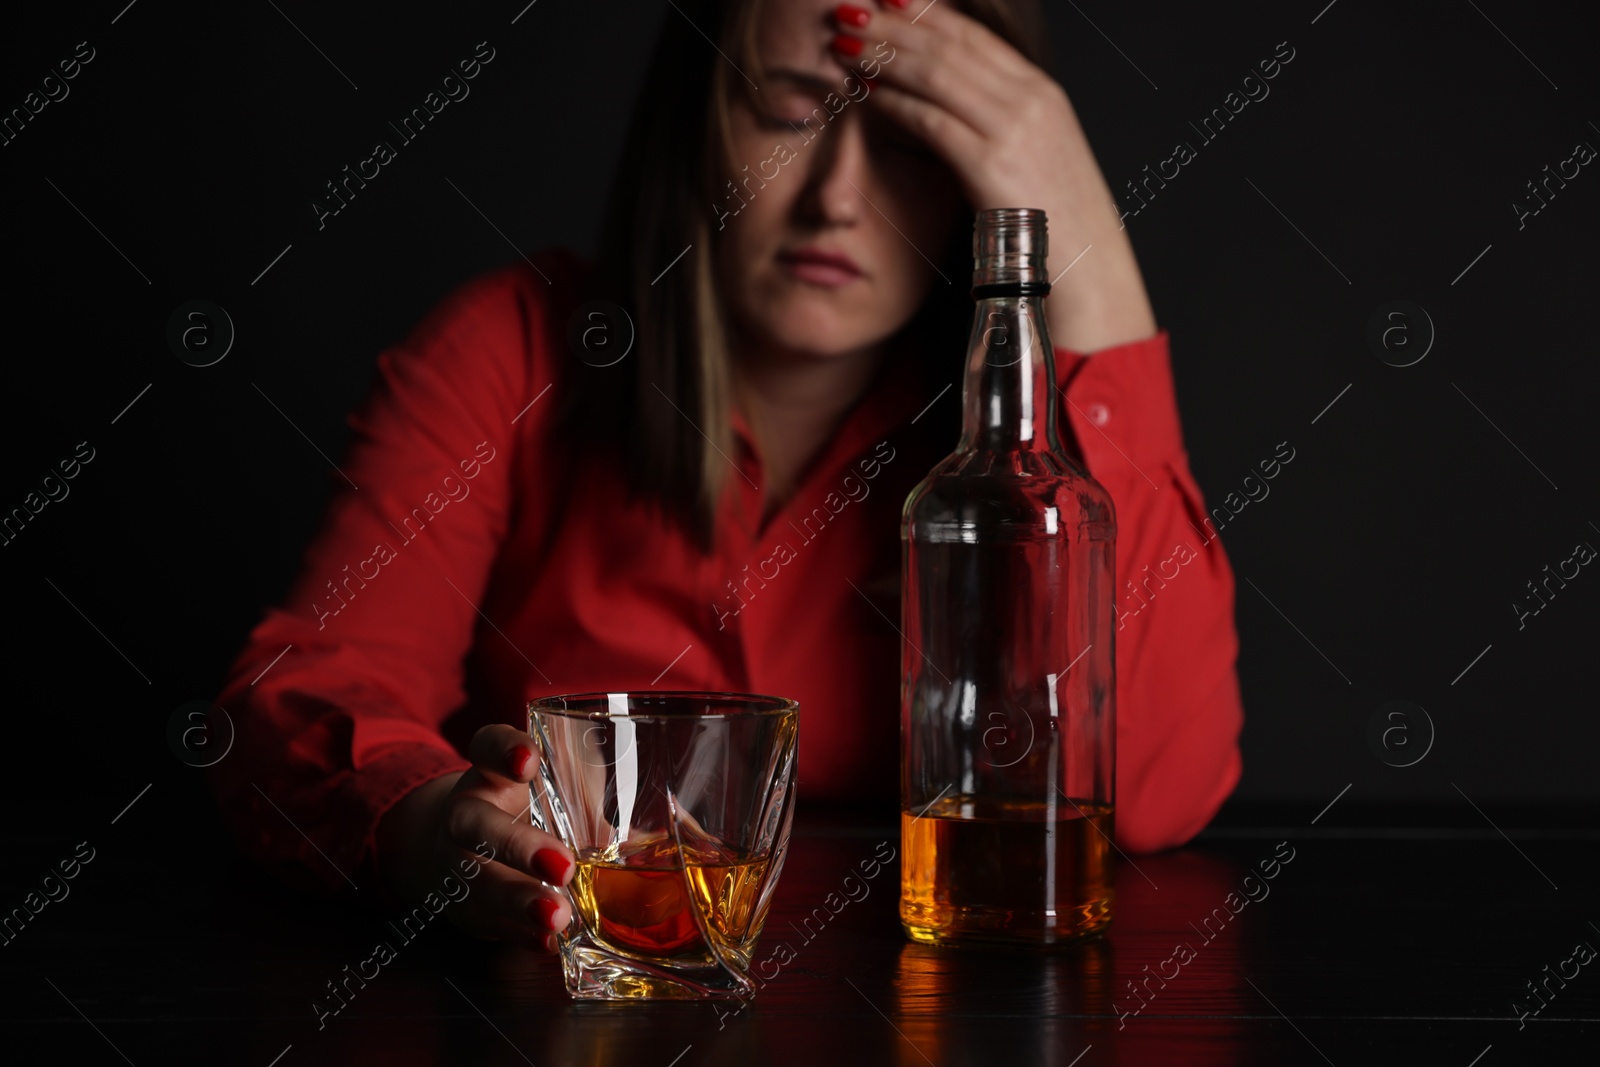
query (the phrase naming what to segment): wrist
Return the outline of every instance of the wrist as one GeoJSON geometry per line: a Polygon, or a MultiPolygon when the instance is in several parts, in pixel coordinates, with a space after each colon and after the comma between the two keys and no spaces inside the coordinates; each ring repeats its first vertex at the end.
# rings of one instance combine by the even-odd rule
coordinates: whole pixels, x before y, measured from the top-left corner
{"type": "Polygon", "coordinates": [[[1109,265],[1069,285],[1064,283],[1100,250],[1097,246],[1054,287],[1045,301],[1046,320],[1053,344],[1086,354],[1154,336],[1159,329],[1136,265],[1130,263],[1109,265]]]}
{"type": "Polygon", "coordinates": [[[1108,190],[1101,184],[1099,197],[1079,197],[1077,210],[1062,208],[1047,213],[1050,219],[1060,221],[1051,227],[1047,271],[1053,287],[1044,304],[1052,343],[1078,352],[1089,353],[1155,335],[1157,324],[1128,234],[1119,228],[1108,190]]]}

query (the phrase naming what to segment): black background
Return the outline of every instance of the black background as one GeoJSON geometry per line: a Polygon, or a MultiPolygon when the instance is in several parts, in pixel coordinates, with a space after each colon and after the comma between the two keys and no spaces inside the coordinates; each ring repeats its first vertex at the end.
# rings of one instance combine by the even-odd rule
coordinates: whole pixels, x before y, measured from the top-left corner
{"type": "MultiPolygon", "coordinates": [[[[1287,440],[1296,457],[1222,533],[1236,571],[1246,720],[1241,800],[1291,800],[1319,809],[1349,784],[1348,802],[1401,800],[1486,808],[1536,800],[1600,801],[1591,670],[1600,579],[1587,568],[1520,632],[1511,605],[1528,581],[1600,536],[1593,458],[1595,234],[1600,178],[1591,164],[1520,230],[1511,204],[1527,181],[1599,137],[1591,30],[1572,6],[1532,3],[1124,5],[1085,0],[1049,5],[1057,67],[1114,190],[1189,140],[1200,152],[1129,225],[1160,321],[1170,331],[1191,466],[1213,506],[1287,440]],[[1423,361],[1387,366],[1365,339],[1374,311],[1396,299],[1423,306],[1438,336],[1423,361]],[[1375,713],[1393,699],[1425,708],[1436,734],[1425,759],[1390,767],[1367,739],[1375,713]],[[1285,40],[1296,57],[1214,142],[1201,147],[1190,128],[1285,40]]],[[[0,108],[8,111],[85,39],[97,55],[0,155],[7,331],[0,511],[10,511],[85,439],[96,457],[0,554],[6,604],[10,773],[0,788],[14,827],[71,835],[140,797],[137,822],[200,834],[210,820],[199,773],[173,756],[165,731],[174,708],[213,695],[248,629],[283,592],[327,498],[349,411],[372,383],[375,358],[461,280],[551,244],[593,253],[601,204],[650,43],[672,6],[539,0],[513,23],[525,1],[438,6],[112,2],[4,15],[0,108]],[[470,89],[320,231],[309,203],[482,40],[497,53],[470,89]],[[206,369],[180,363],[165,341],[169,315],[193,298],[222,304],[238,329],[231,353],[206,369]]],[[[1413,711],[1401,738],[1423,752],[1426,728],[1413,711]]]]}

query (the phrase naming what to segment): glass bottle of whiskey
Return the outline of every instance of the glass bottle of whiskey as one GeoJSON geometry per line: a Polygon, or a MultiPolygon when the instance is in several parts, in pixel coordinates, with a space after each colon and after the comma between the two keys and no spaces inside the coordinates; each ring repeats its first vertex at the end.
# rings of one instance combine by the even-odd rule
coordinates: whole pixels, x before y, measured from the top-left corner
{"type": "Polygon", "coordinates": [[[1037,209],[988,209],[977,214],[974,236],[974,313],[965,368],[960,444],[910,493],[903,510],[901,762],[902,880],[899,913],[906,935],[923,943],[1003,942],[1044,945],[1074,941],[1104,929],[1113,912],[1115,514],[1110,496],[1060,444],[1055,423],[1061,407],[1042,299],[1048,294],[1046,215],[1037,209]]]}

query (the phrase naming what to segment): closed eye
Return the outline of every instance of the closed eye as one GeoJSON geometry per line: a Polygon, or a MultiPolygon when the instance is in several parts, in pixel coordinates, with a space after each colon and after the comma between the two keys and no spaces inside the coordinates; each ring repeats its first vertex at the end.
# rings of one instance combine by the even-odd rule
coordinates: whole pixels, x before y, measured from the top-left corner
{"type": "Polygon", "coordinates": [[[757,116],[757,125],[764,129],[794,132],[810,115],[797,118],[787,118],[780,115],[772,115],[761,111],[757,116]]]}

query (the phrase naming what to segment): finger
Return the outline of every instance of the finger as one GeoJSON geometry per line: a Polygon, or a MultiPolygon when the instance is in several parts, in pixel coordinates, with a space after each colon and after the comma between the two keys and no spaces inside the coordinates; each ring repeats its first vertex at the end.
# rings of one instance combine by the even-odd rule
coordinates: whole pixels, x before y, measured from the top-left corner
{"type": "MultiPolygon", "coordinates": [[[[875,80],[919,95],[951,112],[975,128],[992,127],[1006,119],[1008,104],[1014,103],[1018,90],[1013,82],[992,69],[974,62],[944,41],[937,41],[925,47],[896,46],[892,60],[877,63],[875,80]]],[[[869,74],[874,68],[857,60],[854,65],[860,73],[869,74]]]]}
{"type": "Polygon", "coordinates": [[[880,84],[873,91],[870,97],[883,113],[935,149],[958,174],[964,172],[958,161],[981,159],[986,151],[984,134],[952,113],[916,94],[896,87],[880,84]]]}
{"type": "Polygon", "coordinates": [[[880,0],[881,6],[893,11],[903,19],[907,25],[918,26],[957,35],[985,35],[992,40],[1004,43],[1001,38],[980,21],[949,2],[942,3],[938,0],[880,0]]]}
{"type": "Polygon", "coordinates": [[[469,743],[467,755],[476,769],[493,785],[527,782],[537,770],[537,754],[532,738],[525,732],[505,724],[489,724],[477,730],[469,743]]]}
{"type": "Polygon", "coordinates": [[[557,838],[510,814],[492,802],[469,791],[446,798],[445,832],[454,843],[483,857],[483,846],[489,847],[488,858],[553,885],[565,885],[575,870],[574,856],[557,838]]]}
{"type": "Polygon", "coordinates": [[[561,899],[557,891],[502,864],[487,864],[482,872],[466,881],[469,889],[446,913],[454,926],[470,936],[497,941],[507,941],[531,952],[548,952],[555,947],[554,932],[565,928],[571,920],[571,905],[561,899]]]}
{"type": "Polygon", "coordinates": [[[474,918],[489,928],[494,936],[501,936],[526,948],[543,951],[552,934],[566,928],[573,918],[572,906],[561,893],[545,884],[500,864],[489,864],[473,883],[473,896],[478,902],[474,918]]]}
{"type": "Polygon", "coordinates": [[[855,25],[835,11],[835,20],[845,41],[835,40],[835,50],[842,62],[927,96],[976,125],[983,125],[1017,95],[1019,76],[1036,69],[1009,44],[975,20],[953,10],[919,23],[899,12],[884,11],[874,14],[867,26],[855,25]],[[851,38],[858,33],[860,44],[851,38]]]}
{"type": "Polygon", "coordinates": [[[550,955],[558,950],[558,935],[553,932],[542,932],[537,928],[530,927],[496,916],[492,931],[479,935],[486,938],[503,941],[526,951],[550,955]]]}

